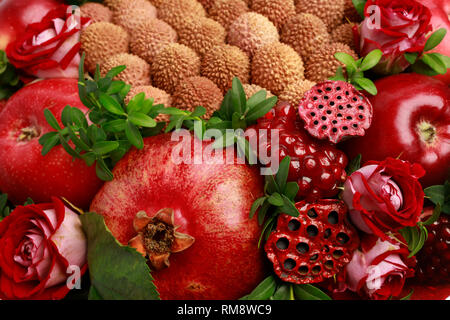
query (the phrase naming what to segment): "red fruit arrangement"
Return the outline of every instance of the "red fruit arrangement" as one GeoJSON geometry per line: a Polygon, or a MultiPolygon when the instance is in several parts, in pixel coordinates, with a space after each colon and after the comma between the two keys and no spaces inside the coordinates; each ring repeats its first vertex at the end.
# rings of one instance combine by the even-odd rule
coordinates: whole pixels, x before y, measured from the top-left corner
{"type": "Polygon", "coordinates": [[[0,88],[0,299],[13,299],[170,300],[216,300],[445,299],[450,296],[450,182],[450,105],[447,7],[439,0],[381,0],[355,1],[312,1],[150,1],[144,0],[84,1],[80,9],[63,0],[0,1],[0,50],[0,88]]]}

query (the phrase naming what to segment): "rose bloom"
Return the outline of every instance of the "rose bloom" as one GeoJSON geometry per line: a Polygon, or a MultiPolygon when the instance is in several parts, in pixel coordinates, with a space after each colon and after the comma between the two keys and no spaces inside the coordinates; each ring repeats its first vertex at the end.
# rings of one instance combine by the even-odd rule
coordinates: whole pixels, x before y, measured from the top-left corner
{"type": "Polygon", "coordinates": [[[71,6],[61,5],[48,13],[39,23],[34,23],[27,26],[25,33],[18,35],[18,39],[8,45],[6,51],[8,57],[11,63],[17,68],[22,70],[28,74],[40,78],[78,78],[78,68],[80,61],[80,36],[81,30],[89,25],[91,19],[79,17],[79,12],[72,15],[71,6]]]}
{"type": "Polygon", "coordinates": [[[404,57],[404,52],[422,52],[426,41],[427,33],[431,31],[432,27],[430,23],[431,13],[427,7],[414,0],[369,0],[366,4],[364,13],[366,17],[360,27],[360,52],[361,56],[365,56],[374,49],[380,49],[383,53],[383,57],[377,66],[374,70],[382,74],[389,74],[400,73],[410,65],[404,57]]]}
{"type": "Polygon", "coordinates": [[[389,241],[384,241],[377,237],[372,235],[364,235],[361,240],[361,249],[354,252],[352,259],[346,266],[342,273],[338,275],[337,291],[342,291],[349,290],[356,293],[361,297],[379,300],[383,300],[400,295],[404,286],[406,278],[412,277],[414,273],[415,258],[408,258],[409,252],[407,248],[403,245],[389,241]]]}
{"type": "Polygon", "coordinates": [[[372,161],[349,176],[344,185],[343,199],[349,208],[349,215],[353,223],[361,230],[369,234],[373,233],[385,240],[389,239],[385,232],[395,231],[408,226],[415,226],[419,220],[423,207],[424,193],[418,179],[426,173],[419,164],[411,164],[405,161],[391,158],[380,162],[372,161]]]}
{"type": "Polygon", "coordinates": [[[62,299],[74,284],[67,279],[75,275],[74,270],[78,267],[81,275],[86,269],[87,241],[82,229],[81,222],[77,214],[65,206],[61,200],[53,198],[52,203],[17,207],[10,215],[0,222],[0,299],[18,299],[37,300],[62,299]]]}

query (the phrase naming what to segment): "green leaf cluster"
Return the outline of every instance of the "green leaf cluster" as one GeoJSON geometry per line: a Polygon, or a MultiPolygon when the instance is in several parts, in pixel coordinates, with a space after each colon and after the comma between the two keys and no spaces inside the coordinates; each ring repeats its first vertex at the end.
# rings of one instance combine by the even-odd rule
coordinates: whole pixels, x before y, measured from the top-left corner
{"type": "Polygon", "coordinates": [[[445,28],[440,28],[430,35],[430,36],[427,40],[422,52],[406,52],[404,55],[405,59],[411,64],[411,70],[417,73],[433,76],[441,74],[446,74],[448,68],[450,68],[450,57],[435,52],[433,53],[426,53],[438,46],[442,41],[446,35],[447,31],[445,28]]]}
{"type": "Polygon", "coordinates": [[[21,82],[18,74],[16,69],[9,61],[4,50],[0,50],[0,100],[7,99],[14,93],[21,88],[23,84],[21,82]]]}
{"type": "Polygon", "coordinates": [[[93,79],[85,79],[84,70],[84,54],[80,63],[79,78],[79,96],[84,105],[90,109],[86,115],[76,107],[66,106],[61,115],[62,127],[49,109],[44,110],[45,119],[54,130],[42,136],[38,142],[43,146],[42,155],[46,155],[54,146],[61,145],[72,157],[84,160],[88,166],[96,165],[96,171],[99,178],[105,181],[113,180],[112,168],[126,153],[133,146],[141,150],[144,145],[143,138],[160,133],[166,123],[157,123],[155,119],[164,105],[153,105],[153,99],[146,99],[145,94],[140,92],[125,104],[125,99],[131,87],[124,82],[113,80],[126,66],[119,66],[112,69],[102,78],[98,66],[93,79]]]}
{"type": "Polygon", "coordinates": [[[373,95],[377,95],[377,89],[373,81],[368,78],[364,78],[364,72],[369,70],[376,66],[381,59],[383,54],[381,50],[377,49],[371,51],[367,56],[356,60],[350,55],[346,53],[342,52],[338,52],[334,55],[336,59],[345,65],[346,69],[346,73],[344,74],[343,66],[338,68],[335,76],[329,80],[341,81],[345,81],[350,83],[358,90],[364,90],[373,95]]]}
{"type": "Polygon", "coordinates": [[[309,284],[292,284],[283,282],[271,275],[263,280],[251,293],[241,298],[240,300],[333,300],[328,295],[318,288],[309,284]]]}
{"type": "Polygon", "coordinates": [[[362,156],[363,155],[359,154],[357,156],[348,163],[346,170],[347,175],[349,176],[353,173],[361,168],[361,164],[362,156]]]}
{"type": "Polygon", "coordinates": [[[133,248],[121,245],[113,236],[105,225],[103,217],[93,212],[81,215],[82,226],[88,241],[88,249],[87,256],[91,286],[89,294],[89,300],[159,300],[159,296],[145,258],[133,248]]]}
{"type": "Polygon", "coordinates": [[[361,17],[361,19],[363,19],[365,18],[364,11],[367,0],[352,0],[352,2],[356,10],[361,17]]]}
{"type": "Polygon", "coordinates": [[[12,210],[8,203],[8,195],[6,194],[0,194],[0,222],[10,214],[12,210]]]}
{"type": "Polygon", "coordinates": [[[446,181],[443,185],[439,185],[431,186],[425,189],[424,190],[425,196],[432,202],[436,205],[440,205],[442,212],[446,214],[450,214],[450,182],[446,181]]]}
{"type": "Polygon", "coordinates": [[[287,156],[280,162],[279,169],[276,175],[269,175],[265,176],[264,196],[257,199],[252,205],[249,217],[251,220],[257,212],[257,217],[259,225],[263,225],[261,236],[259,240],[258,246],[260,246],[262,239],[268,240],[267,239],[275,226],[278,215],[282,213],[297,217],[299,216],[299,212],[295,205],[295,198],[299,189],[297,182],[287,182],[291,157],[287,156]]]}

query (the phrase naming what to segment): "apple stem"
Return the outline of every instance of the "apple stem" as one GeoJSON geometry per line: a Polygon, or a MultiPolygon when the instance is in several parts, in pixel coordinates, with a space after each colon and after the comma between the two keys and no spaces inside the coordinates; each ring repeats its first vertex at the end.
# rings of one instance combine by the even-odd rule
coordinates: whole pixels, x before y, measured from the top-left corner
{"type": "Polygon", "coordinates": [[[429,145],[431,145],[435,142],[436,138],[436,128],[431,124],[427,122],[422,122],[417,125],[417,127],[419,135],[424,142],[429,145]]]}
{"type": "Polygon", "coordinates": [[[21,132],[17,139],[20,142],[25,141],[29,141],[37,137],[39,137],[40,134],[36,127],[32,127],[21,128],[21,132]]]}

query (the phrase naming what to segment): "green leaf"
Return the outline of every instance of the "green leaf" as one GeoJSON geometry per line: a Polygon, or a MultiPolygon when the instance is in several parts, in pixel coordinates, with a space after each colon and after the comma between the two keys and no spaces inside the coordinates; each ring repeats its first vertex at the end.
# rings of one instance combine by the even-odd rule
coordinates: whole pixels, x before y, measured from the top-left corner
{"type": "Polygon", "coordinates": [[[297,194],[299,190],[299,186],[297,182],[287,182],[286,185],[284,193],[286,197],[292,201],[294,201],[297,194]]]}
{"type": "Polygon", "coordinates": [[[283,194],[282,195],[281,194],[284,204],[283,202],[283,206],[279,207],[279,211],[283,213],[287,214],[294,217],[298,217],[300,213],[299,212],[292,200],[288,198],[283,194]]]}
{"type": "Polygon", "coordinates": [[[260,90],[248,99],[246,104],[249,110],[253,109],[254,107],[265,100],[266,100],[267,92],[266,90],[260,90]]]}
{"type": "Polygon", "coordinates": [[[59,134],[56,132],[50,132],[40,137],[39,142],[43,147],[40,153],[44,156],[50,152],[50,150],[58,144],[59,144],[59,134]]]}
{"type": "Polygon", "coordinates": [[[359,86],[372,95],[376,95],[377,93],[377,89],[375,85],[370,79],[366,78],[353,78],[352,81],[356,82],[359,86]]]}
{"type": "Polygon", "coordinates": [[[82,155],[81,156],[81,157],[85,162],[87,166],[91,166],[95,163],[96,159],[97,159],[95,154],[92,152],[88,152],[82,155]]]}
{"type": "Polygon", "coordinates": [[[58,131],[62,130],[62,129],[59,124],[57,120],[53,114],[49,109],[45,109],[44,111],[44,115],[48,123],[53,129],[58,131]]]}
{"type": "Polygon", "coordinates": [[[251,123],[264,116],[275,106],[278,100],[277,96],[273,96],[259,103],[251,109],[250,110],[247,114],[246,118],[247,122],[251,123]]]}
{"type": "Polygon", "coordinates": [[[443,206],[446,201],[446,198],[450,197],[449,193],[448,195],[449,190],[446,190],[446,186],[444,185],[435,185],[424,189],[425,194],[434,204],[443,206]]]}
{"type": "Polygon", "coordinates": [[[269,276],[263,280],[250,294],[240,299],[243,300],[268,300],[275,292],[277,286],[275,278],[273,276],[269,276]]]}
{"type": "Polygon", "coordinates": [[[342,52],[336,52],[334,56],[337,60],[344,64],[348,68],[351,70],[355,71],[357,68],[356,62],[352,56],[346,53],[342,52]]]}
{"type": "Polygon", "coordinates": [[[381,59],[383,55],[382,51],[378,49],[376,49],[372,51],[362,60],[360,68],[361,71],[366,71],[374,67],[378,64],[381,59]]]}
{"type": "Polygon", "coordinates": [[[342,65],[337,68],[336,74],[335,76],[330,78],[330,80],[335,81],[342,81],[346,82],[347,80],[347,79],[344,74],[342,65]]]}
{"type": "Polygon", "coordinates": [[[282,284],[276,291],[272,296],[270,299],[273,300],[293,300],[291,296],[291,285],[289,284],[282,284]]]}
{"type": "Polygon", "coordinates": [[[125,131],[126,124],[126,120],[124,119],[116,119],[118,120],[114,120],[104,123],[102,126],[103,130],[104,130],[107,132],[115,133],[119,133],[125,131]]]}
{"type": "Polygon", "coordinates": [[[351,160],[347,166],[346,171],[348,176],[349,176],[354,172],[360,169],[361,167],[362,154],[358,154],[355,158],[351,160]]]}
{"type": "Polygon", "coordinates": [[[193,118],[197,117],[201,117],[205,115],[207,111],[206,108],[202,107],[203,106],[199,106],[195,108],[193,112],[188,116],[193,118]]]}
{"type": "Polygon", "coordinates": [[[134,112],[128,115],[128,117],[129,121],[138,126],[150,128],[155,127],[157,123],[154,119],[143,113],[138,112],[134,112]]]}
{"type": "Polygon", "coordinates": [[[439,56],[432,53],[427,53],[429,54],[424,54],[421,59],[421,61],[427,65],[434,71],[439,74],[445,74],[447,70],[447,68],[445,62],[441,60],[439,56]]]}
{"type": "Polygon", "coordinates": [[[252,219],[257,210],[262,206],[265,201],[266,201],[267,197],[262,197],[257,199],[253,202],[253,203],[251,207],[250,213],[249,215],[249,219],[252,219]]]}
{"type": "Polygon", "coordinates": [[[282,196],[278,193],[274,193],[268,197],[268,202],[273,205],[278,207],[283,206],[284,202],[282,196]]]}
{"type": "Polygon", "coordinates": [[[329,296],[315,286],[308,284],[304,284],[300,285],[294,285],[294,293],[297,300],[332,300],[329,296]]]}
{"type": "Polygon", "coordinates": [[[440,44],[441,42],[444,38],[447,32],[445,28],[441,28],[437,30],[428,38],[424,47],[424,52],[430,51],[431,50],[440,44]]]}
{"type": "Polygon", "coordinates": [[[433,213],[427,220],[422,223],[425,226],[430,225],[437,221],[439,219],[441,212],[441,205],[438,203],[435,208],[434,207],[433,213]]]}
{"type": "Polygon", "coordinates": [[[415,63],[418,57],[419,53],[415,52],[411,53],[408,52],[404,53],[404,56],[407,61],[412,65],[415,63]]]}
{"type": "Polygon", "coordinates": [[[410,300],[414,292],[414,289],[411,289],[410,293],[404,297],[399,300],[410,300]]]}
{"type": "Polygon", "coordinates": [[[427,230],[424,226],[421,226],[418,232],[418,237],[416,242],[415,240],[415,244],[410,250],[410,255],[407,257],[410,258],[416,255],[422,248],[426,240],[428,235],[427,230]]]}
{"type": "Polygon", "coordinates": [[[364,18],[365,20],[364,10],[367,0],[352,0],[354,6],[356,10],[363,20],[364,18]]]}
{"type": "Polygon", "coordinates": [[[96,167],[96,173],[99,178],[103,181],[112,181],[113,179],[114,178],[112,173],[102,158],[97,158],[96,167]]]}
{"type": "Polygon", "coordinates": [[[92,150],[95,154],[99,156],[107,154],[115,150],[119,147],[119,143],[116,141],[101,141],[103,142],[98,142],[93,145],[92,150]]]}
{"type": "Polygon", "coordinates": [[[118,66],[111,69],[106,75],[107,78],[111,78],[111,79],[115,77],[125,70],[126,68],[125,64],[120,66],[118,66]]]}
{"type": "Polygon", "coordinates": [[[286,185],[289,172],[290,162],[290,157],[286,156],[280,163],[278,171],[276,175],[275,180],[280,189],[283,194],[286,186],[286,185]]]}
{"type": "Polygon", "coordinates": [[[128,120],[125,129],[126,136],[130,143],[136,147],[138,149],[142,149],[144,145],[143,139],[138,129],[134,124],[129,121],[128,120]]]}
{"type": "Polygon", "coordinates": [[[101,104],[105,109],[114,114],[119,115],[125,115],[125,113],[122,107],[115,99],[108,95],[104,93],[100,93],[99,96],[99,100],[101,104]]]}
{"type": "Polygon", "coordinates": [[[238,114],[239,116],[243,114],[245,110],[246,106],[246,95],[242,84],[239,78],[235,77],[232,81],[231,95],[231,99],[233,107],[233,112],[238,114]]]}
{"type": "Polygon", "coordinates": [[[86,213],[80,216],[83,229],[87,237],[88,243],[88,251],[87,256],[89,267],[89,271],[92,289],[90,296],[92,298],[108,300],[159,300],[159,295],[155,286],[148,266],[144,257],[134,249],[120,244],[112,235],[104,223],[103,217],[95,213],[86,213]]]}

